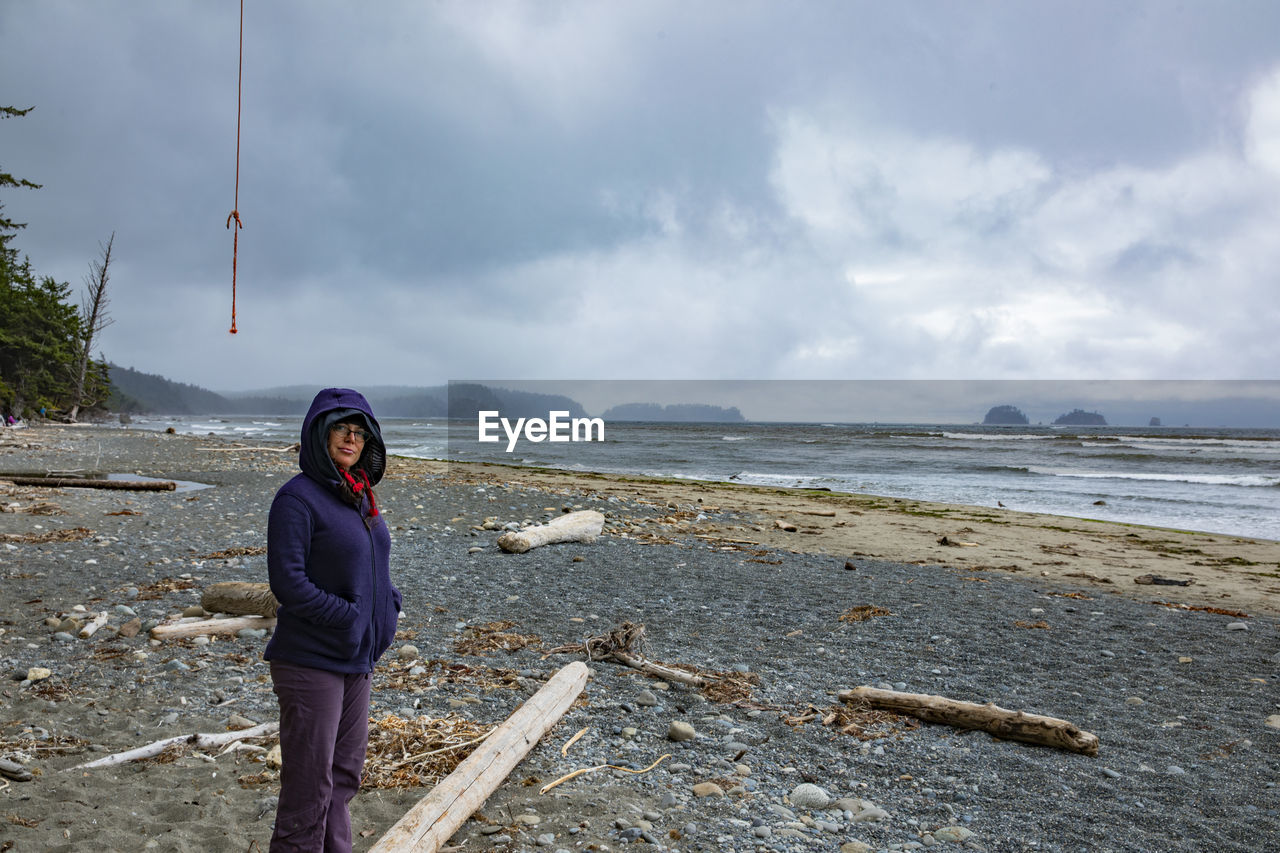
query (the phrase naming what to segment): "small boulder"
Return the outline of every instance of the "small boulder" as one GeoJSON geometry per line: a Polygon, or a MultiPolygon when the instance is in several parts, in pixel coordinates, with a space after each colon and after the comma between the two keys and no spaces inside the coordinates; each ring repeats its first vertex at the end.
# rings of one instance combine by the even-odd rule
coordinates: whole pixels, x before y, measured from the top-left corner
{"type": "Polygon", "coordinates": [[[830,803],[832,799],[828,793],[817,785],[809,783],[802,783],[792,790],[789,799],[793,807],[803,809],[825,809],[830,803]]]}
{"type": "Polygon", "coordinates": [[[668,739],[672,741],[679,742],[691,740],[696,737],[696,731],[693,726],[688,723],[681,721],[672,721],[669,726],[667,734],[668,739]]]}

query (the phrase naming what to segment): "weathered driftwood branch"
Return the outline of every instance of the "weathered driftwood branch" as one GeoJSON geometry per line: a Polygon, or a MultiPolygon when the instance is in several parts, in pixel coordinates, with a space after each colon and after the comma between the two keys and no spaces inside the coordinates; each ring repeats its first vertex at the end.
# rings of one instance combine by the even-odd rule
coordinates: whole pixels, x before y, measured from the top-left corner
{"type": "Polygon", "coordinates": [[[982,730],[1002,738],[1049,746],[1092,756],[1098,754],[1099,738],[1065,720],[1018,711],[1007,710],[990,703],[984,705],[932,695],[907,693],[861,686],[838,693],[840,700],[848,702],[862,702],[874,708],[912,716],[931,722],[947,724],[960,728],[982,730]]]}
{"type": "Polygon", "coordinates": [[[30,476],[5,478],[16,485],[55,488],[91,488],[113,490],[144,491],[172,491],[176,489],[176,483],[172,481],[144,481],[110,480],[30,476]]]}
{"type": "Polygon", "coordinates": [[[197,748],[209,748],[241,740],[272,735],[279,731],[279,723],[275,721],[261,724],[249,729],[211,734],[196,733],[163,739],[131,750],[114,754],[69,768],[71,770],[92,769],[123,764],[155,756],[172,746],[189,746],[197,748]]]}
{"type": "Polygon", "coordinates": [[[645,625],[627,621],[605,634],[589,638],[582,643],[567,645],[550,650],[547,654],[573,653],[586,653],[591,660],[610,660],[636,669],[659,678],[676,682],[697,688],[704,688],[710,683],[707,678],[687,671],[647,660],[639,650],[644,641],[645,625]]]}
{"type": "Polygon", "coordinates": [[[108,618],[108,613],[104,611],[97,614],[87,623],[82,626],[77,635],[82,639],[88,639],[101,628],[106,625],[108,618]]]}
{"type": "Polygon", "coordinates": [[[559,778],[539,789],[539,794],[545,794],[561,784],[581,775],[604,769],[614,769],[633,774],[643,774],[649,772],[664,760],[672,756],[668,753],[662,755],[647,767],[641,770],[637,770],[616,765],[605,764],[581,768],[559,778]]]}
{"type": "Polygon", "coordinates": [[[662,679],[679,683],[696,688],[705,688],[709,683],[708,679],[690,672],[650,661],[637,654],[633,654],[622,651],[614,650],[607,654],[604,659],[611,659],[617,662],[662,679]]]}
{"type": "Polygon", "coordinates": [[[448,776],[438,784],[369,849],[372,853],[431,853],[438,850],[483,803],[539,740],[563,715],[585,686],[589,670],[583,662],[575,661],[560,670],[502,724],[448,776]]]}
{"type": "Polygon", "coordinates": [[[225,613],[235,615],[254,615],[268,617],[275,617],[278,604],[267,583],[256,583],[236,581],[216,583],[205,589],[201,598],[201,606],[208,613],[225,613]]]}
{"type": "Polygon", "coordinates": [[[151,629],[151,637],[160,640],[168,640],[199,636],[224,635],[234,634],[245,628],[262,629],[274,627],[277,619],[258,616],[242,616],[223,619],[204,619],[186,620],[158,625],[151,629]]]}
{"type": "Polygon", "coordinates": [[[508,532],[499,537],[497,543],[502,550],[514,553],[524,553],[531,549],[547,544],[570,542],[591,543],[598,537],[603,529],[604,517],[602,513],[591,510],[583,510],[562,515],[545,525],[528,528],[519,532],[508,532]]]}

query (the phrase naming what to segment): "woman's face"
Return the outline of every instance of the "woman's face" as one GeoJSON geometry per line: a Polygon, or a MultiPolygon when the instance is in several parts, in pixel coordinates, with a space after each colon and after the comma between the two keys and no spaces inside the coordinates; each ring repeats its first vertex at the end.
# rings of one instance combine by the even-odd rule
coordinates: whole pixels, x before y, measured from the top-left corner
{"type": "Polygon", "coordinates": [[[328,453],[338,467],[348,471],[359,459],[363,451],[368,435],[362,423],[358,421],[343,421],[331,425],[328,437],[328,453]]]}

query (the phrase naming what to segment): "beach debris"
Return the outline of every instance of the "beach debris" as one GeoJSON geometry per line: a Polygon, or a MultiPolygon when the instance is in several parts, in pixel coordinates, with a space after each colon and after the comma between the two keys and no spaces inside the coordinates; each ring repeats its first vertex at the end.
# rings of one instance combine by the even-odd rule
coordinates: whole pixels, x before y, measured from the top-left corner
{"type": "Polygon", "coordinates": [[[240,616],[255,615],[265,617],[275,617],[278,603],[270,589],[269,584],[237,581],[216,582],[204,590],[201,597],[200,605],[204,611],[211,613],[223,613],[240,616]]]}
{"type": "Polygon", "coordinates": [[[1157,600],[1151,604],[1170,608],[1188,611],[1204,612],[1236,618],[1245,619],[1250,618],[1248,614],[1241,611],[1219,608],[1211,606],[1197,605],[1191,605],[1183,603],[1161,601],[1157,600]]]}
{"type": "Polygon", "coordinates": [[[797,532],[799,528],[796,524],[782,519],[777,519],[775,522],[775,527],[786,532],[797,532]]]}
{"type": "Polygon", "coordinates": [[[1046,621],[1042,620],[1034,622],[1023,620],[1017,620],[1014,624],[1016,627],[1026,629],[1036,629],[1049,630],[1050,626],[1046,621]]]}
{"type": "Polygon", "coordinates": [[[582,728],[571,737],[561,748],[561,753],[562,757],[568,756],[567,755],[568,750],[590,730],[590,726],[582,728]]]}
{"type": "Polygon", "coordinates": [[[171,640],[202,636],[233,635],[245,629],[264,630],[275,627],[276,618],[249,615],[228,618],[208,618],[190,617],[160,624],[152,628],[150,632],[152,638],[159,640],[171,640]]]}
{"type": "Polygon", "coordinates": [[[881,607],[870,605],[859,605],[849,609],[839,616],[839,621],[846,622],[863,622],[879,616],[883,616],[892,615],[890,611],[881,607]]]}
{"type": "Polygon", "coordinates": [[[1075,572],[1073,573],[1064,573],[1063,577],[1067,578],[1082,579],[1095,583],[1106,584],[1114,584],[1113,580],[1109,578],[1085,572],[1075,572]]]}
{"type": "Polygon", "coordinates": [[[213,559],[226,559],[239,557],[258,556],[265,555],[267,551],[266,547],[256,546],[250,547],[233,547],[202,555],[196,559],[202,560],[213,559]]]}
{"type": "Polygon", "coordinates": [[[1144,574],[1133,579],[1134,584],[1153,585],[1189,586],[1195,583],[1195,578],[1181,579],[1176,579],[1149,574],[1144,574]]]}
{"type": "Polygon", "coordinates": [[[604,769],[612,769],[633,774],[642,774],[650,772],[664,760],[671,757],[670,754],[663,754],[648,766],[640,770],[607,764],[599,765],[578,769],[555,780],[539,789],[539,794],[545,794],[554,788],[565,782],[584,774],[598,771],[604,769]]]}
{"type": "Polygon", "coordinates": [[[502,550],[512,553],[523,553],[543,545],[569,542],[588,543],[594,542],[602,531],[605,518],[602,513],[592,510],[583,510],[565,514],[544,525],[530,527],[518,532],[507,532],[498,538],[497,543],[502,550]]]}
{"type": "Polygon", "coordinates": [[[40,533],[21,534],[11,533],[0,534],[0,540],[28,544],[46,544],[56,542],[68,542],[87,538],[94,535],[94,531],[81,527],[44,531],[40,533]]]}
{"type": "Polygon", "coordinates": [[[162,739],[149,744],[71,767],[69,770],[83,770],[114,766],[158,756],[169,750],[190,747],[198,749],[207,749],[224,745],[233,742],[273,736],[278,733],[280,723],[273,721],[262,724],[250,729],[230,731],[218,733],[195,733],[162,739]]]}
{"type": "Polygon", "coordinates": [[[177,486],[174,481],[158,480],[135,481],[127,480],[111,480],[64,477],[28,476],[9,477],[8,480],[16,485],[46,488],[86,488],[133,491],[175,491],[177,486]]]}
{"type": "MultiPolygon", "coordinates": [[[[233,442],[231,446],[207,447],[196,448],[206,452],[237,453],[242,452],[297,453],[300,449],[300,443],[295,443],[285,447],[251,446],[233,442]]],[[[176,434],[172,427],[165,431],[170,434],[176,434]]]]}
{"type": "Polygon", "coordinates": [[[9,513],[38,515],[47,516],[68,514],[59,504],[47,501],[39,501],[29,505],[22,505],[16,502],[0,506],[0,512],[9,513]]]}
{"type": "Polygon", "coordinates": [[[751,673],[710,671],[684,664],[672,665],[647,659],[640,650],[645,636],[644,624],[627,621],[605,634],[589,638],[583,642],[565,645],[550,650],[546,654],[586,653],[591,660],[609,660],[638,670],[659,679],[678,683],[701,690],[704,696],[712,701],[724,703],[739,702],[750,698],[752,687],[760,682],[758,676],[751,673]]]}
{"type": "Polygon", "coordinates": [[[79,639],[87,639],[108,623],[108,612],[104,611],[98,613],[88,622],[82,625],[78,632],[79,639]]]}
{"type": "Polygon", "coordinates": [[[425,787],[434,785],[454,771],[467,756],[496,729],[451,713],[437,718],[424,715],[408,719],[392,714],[373,720],[370,728],[366,765],[361,785],[364,790],[375,789],[425,787]]]}
{"type": "Polygon", "coordinates": [[[980,543],[965,541],[957,539],[953,540],[944,535],[937,540],[940,545],[952,547],[980,547],[980,543]]]}
{"type": "Polygon", "coordinates": [[[993,703],[981,704],[956,700],[936,695],[907,693],[864,686],[838,693],[842,701],[914,716],[926,721],[951,725],[958,728],[982,730],[1001,738],[1048,746],[1096,757],[1099,747],[1099,738],[1062,719],[1000,708],[993,703]]]}
{"type": "Polygon", "coordinates": [[[455,645],[455,652],[460,655],[469,656],[479,656],[491,652],[501,650],[510,654],[527,647],[537,647],[542,645],[541,638],[535,635],[523,635],[509,632],[517,623],[508,620],[492,622],[477,626],[468,626],[464,631],[464,636],[455,645]]]}
{"type": "Polygon", "coordinates": [[[490,734],[476,749],[382,836],[370,849],[371,853],[432,853],[439,850],[457,830],[490,796],[524,757],[564,714],[585,687],[589,672],[584,662],[576,661],[564,667],[490,734]]]}

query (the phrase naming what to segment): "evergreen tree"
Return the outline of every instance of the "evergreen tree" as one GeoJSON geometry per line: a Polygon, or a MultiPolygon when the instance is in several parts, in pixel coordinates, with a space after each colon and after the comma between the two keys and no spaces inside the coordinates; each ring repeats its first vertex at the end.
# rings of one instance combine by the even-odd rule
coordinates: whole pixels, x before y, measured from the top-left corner
{"type": "MultiPolygon", "coordinates": [[[[34,274],[29,259],[20,256],[12,241],[18,230],[26,226],[5,216],[0,202],[0,412],[21,416],[43,409],[61,409],[74,405],[76,370],[85,342],[85,322],[77,308],[68,301],[70,285],[34,274]]],[[[87,397],[105,400],[106,370],[104,363],[93,362],[86,369],[87,397]]],[[[37,189],[39,185],[0,170],[0,189],[24,188],[37,189]]],[[[31,110],[0,106],[0,118],[22,117],[31,110]]]]}

